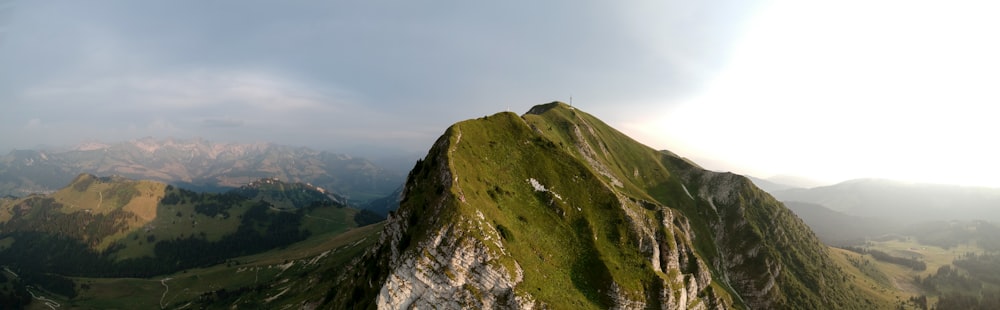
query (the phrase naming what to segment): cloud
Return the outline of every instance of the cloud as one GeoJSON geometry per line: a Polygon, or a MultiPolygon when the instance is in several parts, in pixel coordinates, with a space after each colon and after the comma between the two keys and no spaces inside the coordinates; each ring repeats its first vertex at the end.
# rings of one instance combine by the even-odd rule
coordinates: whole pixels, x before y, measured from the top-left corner
{"type": "Polygon", "coordinates": [[[37,118],[33,118],[29,120],[25,126],[26,129],[32,129],[39,128],[43,125],[41,119],[37,118]]]}
{"type": "Polygon", "coordinates": [[[147,129],[152,131],[164,133],[168,133],[175,132],[179,129],[171,122],[167,120],[161,119],[155,119],[147,125],[147,129]]]}
{"type": "Polygon", "coordinates": [[[170,122],[175,133],[214,135],[205,138],[216,140],[259,138],[276,142],[337,145],[375,141],[422,150],[453,122],[505,110],[526,111],[531,105],[573,97],[584,109],[611,119],[627,116],[654,98],[674,98],[689,93],[719,65],[727,39],[739,24],[742,2],[724,0],[708,3],[645,1],[626,6],[607,1],[549,1],[436,4],[310,1],[286,3],[212,1],[195,5],[188,3],[22,3],[7,28],[10,34],[0,53],[0,83],[0,102],[11,104],[17,121],[43,114],[47,123],[66,128],[86,128],[61,135],[62,140],[87,132],[106,140],[133,134],[160,136],[144,125],[159,120],[170,122]],[[123,130],[134,123],[141,133],[123,130]],[[241,130],[202,130],[237,127],[241,130]]]}
{"type": "Polygon", "coordinates": [[[205,119],[203,122],[203,126],[209,128],[229,128],[240,127],[244,125],[244,122],[241,120],[230,119],[205,119]]]}

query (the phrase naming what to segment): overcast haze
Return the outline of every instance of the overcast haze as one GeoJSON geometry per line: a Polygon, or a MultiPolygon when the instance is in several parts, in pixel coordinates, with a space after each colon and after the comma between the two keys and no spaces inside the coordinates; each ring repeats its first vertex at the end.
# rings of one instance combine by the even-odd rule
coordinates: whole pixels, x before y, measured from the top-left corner
{"type": "Polygon", "coordinates": [[[345,152],[362,145],[407,152],[424,151],[449,124],[509,109],[520,114],[535,104],[574,97],[574,104],[653,147],[672,150],[712,168],[758,175],[793,174],[829,181],[868,176],[948,183],[1000,186],[999,152],[991,136],[1000,130],[992,119],[998,102],[997,9],[970,2],[948,2],[949,6],[901,1],[846,1],[813,6],[793,1],[638,1],[634,2],[570,1],[481,3],[452,1],[433,4],[401,1],[173,1],[156,3],[133,1],[0,2],[0,150],[93,141],[113,142],[149,136],[185,138],[200,137],[217,142],[271,142],[345,152]]]}

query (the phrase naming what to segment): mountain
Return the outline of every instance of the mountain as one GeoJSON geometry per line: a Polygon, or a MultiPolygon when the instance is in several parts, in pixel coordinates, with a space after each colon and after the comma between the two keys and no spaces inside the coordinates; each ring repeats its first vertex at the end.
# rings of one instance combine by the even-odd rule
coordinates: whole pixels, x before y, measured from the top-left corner
{"type": "Polygon", "coordinates": [[[792,175],[775,175],[766,179],[767,181],[779,184],[784,184],[792,187],[799,188],[809,188],[827,185],[823,182],[822,182],[804,177],[792,175]]]}
{"type": "Polygon", "coordinates": [[[252,200],[257,200],[266,201],[276,208],[284,210],[292,210],[303,207],[307,205],[334,205],[338,204],[342,206],[347,205],[346,199],[323,189],[310,184],[296,183],[287,183],[275,178],[262,178],[230,191],[252,200]]]}
{"type": "Polygon", "coordinates": [[[854,216],[883,219],[902,224],[909,224],[926,221],[939,220],[981,220],[1000,221],[1000,188],[970,187],[946,185],[911,183],[880,179],[856,179],[828,186],[805,189],[792,189],[770,192],[781,201],[794,201],[818,204],[843,213],[854,216]]]}
{"type": "Polygon", "coordinates": [[[198,139],[189,141],[169,139],[159,140],[146,138],[115,144],[89,143],[69,151],[55,152],[18,150],[0,158],[0,195],[22,195],[51,192],[70,182],[79,172],[100,175],[120,175],[134,179],[152,180],[199,191],[221,192],[241,185],[258,178],[276,178],[293,182],[309,183],[344,196],[353,201],[362,202],[382,197],[394,191],[404,180],[403,173],[381,168],[366,159],[302,148],[260,143],[256,144],[214,143],[198,139]]]}
{"type": "Polygon", "coordinates": [[[829,254],[827,249],[798,217],[743,176],[707,171],[669,152],[649,149],[590,115],[565,104],[556,102],[535,107],[522,116],[507,112],[453,124],[409,173],[399,208],[391,214],[377,243],[334,279],[341,285],[331,290],[325,299],[336,308],[571,308],[575,309],[636,308],[864,309],[884,307],[876,297],[860,291],[829,254]]]}
{"type": "Polygon", "coordinates": [[[765,191],[770,193],[772,192],[798,188],[798,187],[790,185],[773,182],[765,179],[758,178],[751,176],[747,176],[757,187],[765,191]]]}
{"type": "Polygon", "coordinates": [[[367,210],[385,217],[392,211],[396,210],[399,206],[400,201],[402,198],[402,186],[392,193],[382,198],[372,200],[363,206],[363,210],[367,210]]]}
{"type": "Polygon", "coordinates": [[[867,237],[874,237],[900,231],[903,227],[881,220],[848,215],[817,204],[790,201],[783,203],[804,221],[824,243],[834,245],[849,245],[863,243],[867,237]]]}
{"type": "Polygon", "coordinates": [[[76,286],[65,277],[147,277],[218,264],[232,258],[281,248],[305,240],[312,235],[334,235],[381,220],[377,215],[347,207],[316,187],[299,183],[286,183],[272,179],[263,179],[225,193],[197,193],[158,182],[133,180],[118,176],[104,177],[80,174],[67,187],[48,195],[37,194],[18,199],[6,198],[0,201],[0,261],[28,284],[71,298],[77,294],[76,286]]]}

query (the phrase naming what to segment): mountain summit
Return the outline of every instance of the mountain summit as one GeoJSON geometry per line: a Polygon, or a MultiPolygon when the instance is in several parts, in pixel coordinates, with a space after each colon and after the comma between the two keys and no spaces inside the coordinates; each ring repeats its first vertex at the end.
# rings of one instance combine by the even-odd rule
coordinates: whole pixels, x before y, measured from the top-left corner
{"type": "Polygon", "coordinates": [[[870,298],[849,285],[849,277],[837,267],[824,246],[799,218],[740,174],[709,172],[674,154],[644,146],[592,116],[561,102],[538,105],[522,116],[507,112],[458,123],[448,128],[409,175],[398,210],[392,213],[378,242],[338,279],[342,284],[326,300],[346,308],[498,308],[559,308],[592,309],[620,308],[711,309],[738,308],[767,309],[872,308],[870,298]]]}

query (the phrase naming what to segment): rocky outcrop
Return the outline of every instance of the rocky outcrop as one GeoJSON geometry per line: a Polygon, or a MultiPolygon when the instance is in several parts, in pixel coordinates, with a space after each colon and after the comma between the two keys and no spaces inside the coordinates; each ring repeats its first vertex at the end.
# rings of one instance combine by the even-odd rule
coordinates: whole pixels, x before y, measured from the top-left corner
{"type": "Polygon", "coordinates": [[[380,309],[438,308],[447,309],[493,309],[497,308],[516,309],[533,309],[534,303],[530,297],[520,296],[515,293],[515,288],[522,278],[523,272],[518,265],[514,264],[514,270],[506,270],[497,260],[497,255],[478,239],[467,236],[464,229],[453,225],[437,231],[433,236],[418,246],[421,251],[405,254],[393,268],[379,294],[376,303],[380,309]]]}
{"type": "MultiPolygon", "coordinates": [[[[727,301],[712,293],[711,288],[712,279],[710,269],[703,259],[696,254],[692,246],[693,242],[691,238],[694,234],[687,219],[676,211],[650,202],[640,202],[622,197],[622,209],[628,217],[630,230],[636,235],[640,250],[649,257],[653,270],[665,274],[661,284],[662,290],[650,297],[657,299],[664,309],[680,309],[699,308],[703,308],[707,305],[728,305],[727,301]],[[637,208],[644,203],[647,208],[655,208],[658,214],[659,221],[648,218],[637,208]]],[[[646,308],[647,303],[643,301],[634,301],[623,298],[615,298],[617,306],[624,309],[646,308]]],[[[618,287],[614,285],[612,292],[619,292],[618,287]]]]}
{"type": "MultiPolygon", "coordinates": [[[[515,288],[523,280],[523,270],[515,261],[512,268],[505,267],[499,260],[500,256],[506,255],[499,232],[485,221],[481,212],[474,218],[449,221],[442,227],[433,228],[413,247],[409,247],[414,229],[408,219],[415,216],[413,209],[401,209],[392,215],[387,224],[380,243],[389,245],[389,256],[380,258],[387,261],[390,271],[376,297],[376,305],[381,309],[417,309],[422,308],[461,309],[478,308],[534,309],[535,302],[529,295],[516,293],[515,288]]],[[[456,179],[450,166],[449,156],[452,150],[452,141],[443,138],[436,143],[434,149],[446,151],[433,152],[427,158],[435,163],[430,174],[437,176],[430,178],[436,184],[421,184],[409,182],[403,193],[404,197],[421,187],[449,188],[456,179]]],[[[430,206],[424,206],[424,214],[439,217],[450,202],[456,198],[444,193],[434,199],[430,206]]],[[[458,144],[461,138],[460,132],[453,143],[458,144]]]]}

